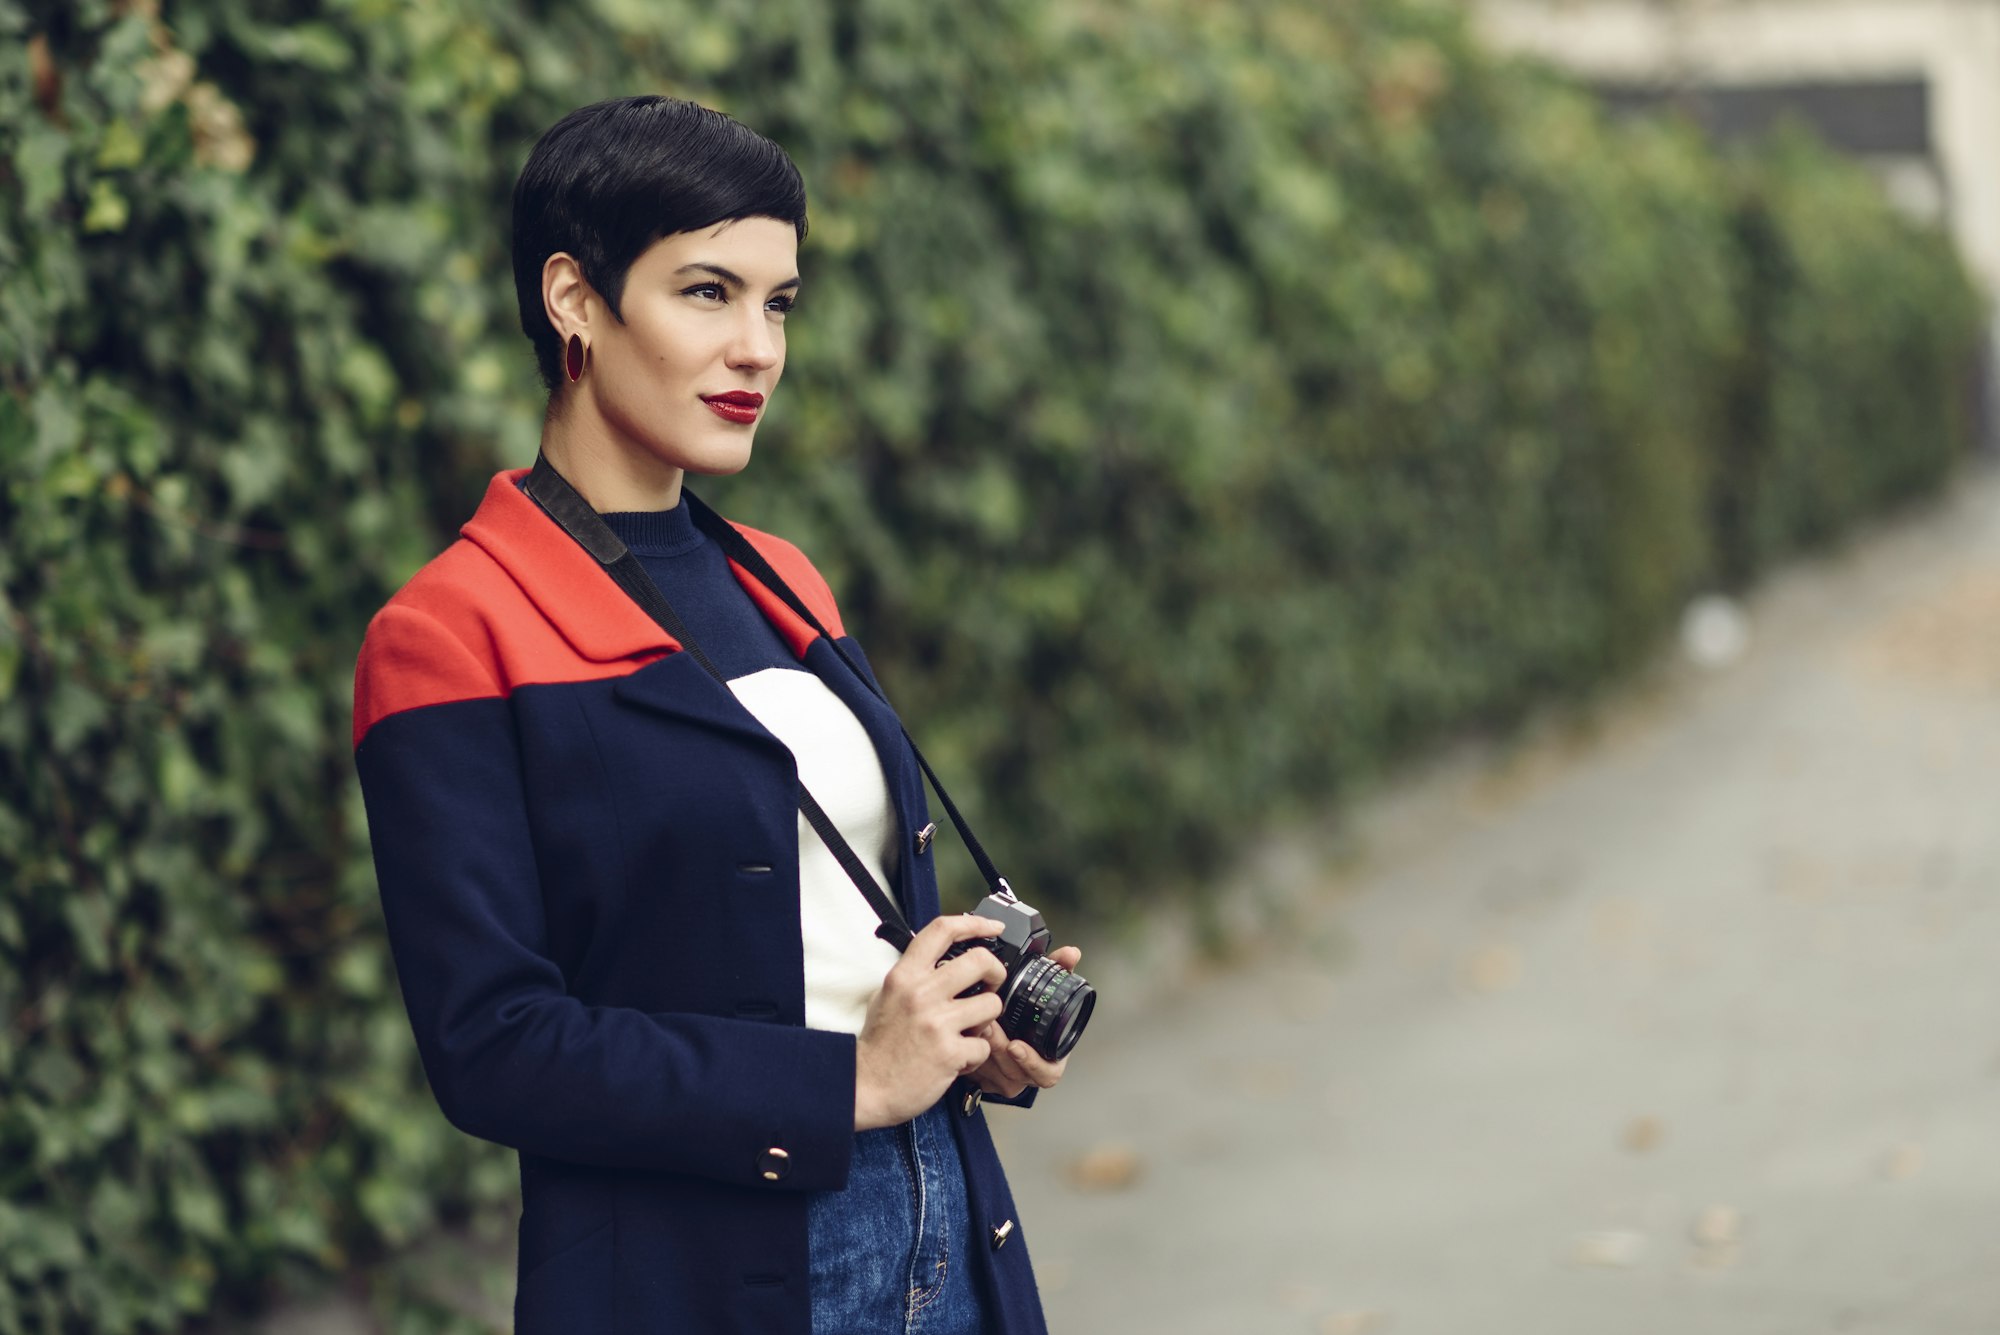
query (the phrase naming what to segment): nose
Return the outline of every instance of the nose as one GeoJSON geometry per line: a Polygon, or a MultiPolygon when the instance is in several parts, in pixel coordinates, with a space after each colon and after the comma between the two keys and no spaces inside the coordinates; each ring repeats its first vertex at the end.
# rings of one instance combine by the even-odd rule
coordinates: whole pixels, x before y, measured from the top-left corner
{"type": "Polygon", "coordinates": [[[745,310],[744,318],[739,321],[725,355],[729,366],[736,370],[765,371],[777,365],[782,355],[782,329],[761,307],[751,306],[745,310]]]}

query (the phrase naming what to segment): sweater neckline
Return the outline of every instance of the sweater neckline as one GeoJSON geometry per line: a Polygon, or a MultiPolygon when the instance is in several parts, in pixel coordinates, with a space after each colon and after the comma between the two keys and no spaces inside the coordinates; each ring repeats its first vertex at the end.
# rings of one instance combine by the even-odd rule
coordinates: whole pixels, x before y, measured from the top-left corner
{"type": "Polygon", "coordinates": [[[690,509],[683,497],[673,508],[664,510],[604,512],[601,517],[614,534],[635,554],[645,556],[677,556],[691,552],[703,544],[705,537],[694,524],[690,509]]]}

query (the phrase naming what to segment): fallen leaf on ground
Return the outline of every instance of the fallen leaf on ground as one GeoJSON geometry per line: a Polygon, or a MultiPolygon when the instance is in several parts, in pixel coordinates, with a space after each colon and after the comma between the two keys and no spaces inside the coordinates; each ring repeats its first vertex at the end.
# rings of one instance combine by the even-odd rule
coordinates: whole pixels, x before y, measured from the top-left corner
{"type": "Polygon", "coordinates": [[[1477,992],[1490,994],[1512,988],[1519,980],[1521,969],[1519,952],[1510,945],[1496,943],[1482,947],[1467,958],[1462,967],[1462,977],[1466,985],[1477,992]]]}
{"type": "Polygon", "coordinates": [[[1648,1115],[1642,1115],[1632,1120],[1626,1127],[1622,1138],[1624,1148],[1633,1153],[1645,1153],[1655,1148],[1663,1137],[1664,1129],[1659,1118],[1648,1115]]]}
{"type": "Polygon", "coordinates": [[[1907,1143],[1894,1147],[1884,1158],[1881,1170],[1883,1176],[1892,1181],[1906,1180],[1914,1176],[1923,1166],[1924,1152],[1921,1146],[1907,1143]]]}
{"type": "Polygon", "coordinates": [[[1733,1244],[1741,1240],[1742,1220],[1739,1210],[1727,1205],[1711,1205],[1698,1215],[1692,1227],[1691,1233],[1694,1241],[1703,1247],[1718,1247],[1733,1244]]]}
{"type": "Polygon", "coordinates": [[[1082,1190],[1116,1190],[1129,1187],[1140,1175],[1144,1163],[1138,1153],[1129,1146],[1118,1144],[1107,1144],[1093,1148],[1072,1161],[1068,1167],[1068,1176],[1072,1185],[1082,1190]]]}

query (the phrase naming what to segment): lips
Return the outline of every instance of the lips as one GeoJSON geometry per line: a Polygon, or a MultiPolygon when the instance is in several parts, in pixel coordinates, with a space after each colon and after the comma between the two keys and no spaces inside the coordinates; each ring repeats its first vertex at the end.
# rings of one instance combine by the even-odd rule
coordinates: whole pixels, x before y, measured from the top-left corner
{"type": "Polygon", "coordinates": [[[742,391],[731,391],[722,394],[702,396],[703,402],[724,419],[732,422],[745,424],[755,422],[765,396],[757,393],[742,391]]]}

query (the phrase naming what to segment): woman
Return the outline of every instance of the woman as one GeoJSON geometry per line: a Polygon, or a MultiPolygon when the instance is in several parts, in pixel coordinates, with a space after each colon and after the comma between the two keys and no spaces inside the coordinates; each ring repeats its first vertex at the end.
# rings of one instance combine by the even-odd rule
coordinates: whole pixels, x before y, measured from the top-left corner
{"type": "Polygon", "coordinates": [[[372,621],[356,672],[356,749],[392,950],[425,1072],[454,1125],[519,1150],[523,1197],[516,1318],[518,1332],[1035,1332],[1044,1329],[1031,1267],[980,1104],[983,1096],[1025,1104],[1064,1070],[998,1028],[1000,964],[989,950],[948,951],[999,929],[985,918],[939,915],[926,801],[908,746],[818,572],[784,540],[736,526],[813,616],[802,617],[707,534],[681,490],[683,475],[736,473],[781,373],[806,211],[799,174],[783,150],[725,116],[681,100],[639,96],[573,111],[540,138],[514,190],[514,266],[522,320],[550,393],[538,469],[499,473],[458,541],[418,573],[372,621]],[[802,785],[918,930],[902,953],[878,937],[870,905],[798,811],[802,785]],[[558,492],[581,498],[665,594],[679,623],[657,620],[607,573],[612,545],[556,522],[558,492]]]}

